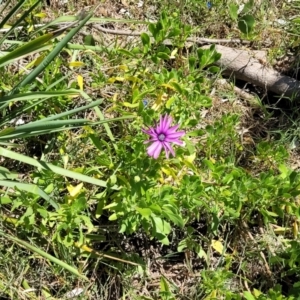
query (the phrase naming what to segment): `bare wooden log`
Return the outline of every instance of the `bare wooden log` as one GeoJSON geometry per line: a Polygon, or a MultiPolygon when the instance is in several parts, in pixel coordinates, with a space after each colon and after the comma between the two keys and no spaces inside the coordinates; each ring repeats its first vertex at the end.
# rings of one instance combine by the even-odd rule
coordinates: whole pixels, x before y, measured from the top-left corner
{"type": "MultiPolygon", "coordinates": [[[[259,59],[255,58],[255,55],[249,51],[236,49],[219,45],[216,45],[216,51],[222,54],[221,59],[215,63],[219,66],[228,74],[233,75],[237,78],[264,88],[281,96],[284,96],[299,100],[300,98],[300,81],[281,74],[275,70],[261,63],[259,59]]],[[[210,47],[209,45],[201,47],[206,49],[210,47]]]]}

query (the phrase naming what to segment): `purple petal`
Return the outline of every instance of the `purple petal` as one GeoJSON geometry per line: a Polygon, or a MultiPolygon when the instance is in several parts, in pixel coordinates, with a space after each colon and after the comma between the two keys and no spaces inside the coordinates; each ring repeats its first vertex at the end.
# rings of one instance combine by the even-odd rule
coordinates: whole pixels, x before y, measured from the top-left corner
{"type": "Polygon", "coordinates": [[[166,152],[172,152],[170,153],[174,156],[172,157],[175,157],[175,153],[173,149],[169,143],[165,142],[164,141],[164,145],[166,152]],[[168,151],[166,149],[167,147],[168,151]]]}
{"type": "Polygon", "coordinates": [[[151,137],[146,141],[144,141],[145,144],[152,143],[147,149],[147,154],[155,159],[158,158],[163,148],[166,153],[166,157],[169,159],[170,153],[175,157],[175,153],[171,145],[172,143],[181,146],[185,144],[179,139],[186,133],[182,131],[175,132],[179,128],[179,124],[174,126],[170,127],[172,123],[173,118],[167,115],[160,115],[159,123],[155,122],[154,126],[146,129],[142,129],[142,133],[143,132],[151,137]],[[163,142],[159,140],[159,135],[164,133],[165,138],[163,142]]]}
{"type": "Polygon", "coordinates": [[[165,139],[164,142],[168,143],[172,143],[177,145],[181,145],[180,146],[184,144],[183,142],[177,139],[170,139],[172,140],[165,139]]]}
{"type": "Polygon", "coordinates": [[[147,152],[149,156],[151,156],[155,159],[157,159],[162,149],[162,143],[158,141],[157,141],[152,144],[152,145],[147,148],[147,152]]]}
{"type": "Polygon", "coordinates": [[[176,132],[169,134],[168,132],[167,137],[167,139],[176,139],[186,134],[185,133],[184,131],[178,131],[180,132],[176,132]]]}
{"type": "Polygon", "coordinates": [[[143,142],[145,144],[152,142],[154,142],[158,141],[161,142],[157,139],[159,138],[156,137],[152,138],[143,142]]]}
{"type": "Polygon", "coordinates": [[[156,140],[158,139],[158,135],[156,133],[154,134],[151,133],[151,135],[150,133],[151,139],[156,140]]]}
{"type": "MultiPolygon", "coordinates": [[[[169,118],[168,115],[162,116],[161,114],[160,118],[160,122],[158,127],[157,128],[157,132],[158,134],[162,133],[166,131],[168,127],[167,126],[169,122],[169,118]]],[[[172,119],[171,120],[172,122],[172,119]]]]}
{"type": "Polygon", "coordinates": [[[168,128],[168,133],[171,133],[169,134],[173,133],[178,129],[179,125],[178,123],[177,125],[176,125],[172,127],[168,128]]]}
{"type": "Polygon", "coordinates": [[[155,134],[155,131],[153,127],[152,127],[148,129],[142,129],[143,132],[149,135],[155,134]]]}
{"type": "Polygon", "coordinates": [[[163,145],[166,155],[167,160],[169,157],[169,152],[170,152],[166,144],[167,143],[163,143],[163,145]]]}
{"type": "Polygon", "coordinates": [[[160,119],[160,121],[158,125],[156,127],[156,133],[158,133],[159,134],[162,130],[164,118],[161,114],[160,119]]]}
{"type": "Polygon", "coordinates": [[[165,118],[164,126],[163,131],[166,132],[168,131],[170,126],[172,122],[172,118],[170,116],[166,115],[165,118]]]}

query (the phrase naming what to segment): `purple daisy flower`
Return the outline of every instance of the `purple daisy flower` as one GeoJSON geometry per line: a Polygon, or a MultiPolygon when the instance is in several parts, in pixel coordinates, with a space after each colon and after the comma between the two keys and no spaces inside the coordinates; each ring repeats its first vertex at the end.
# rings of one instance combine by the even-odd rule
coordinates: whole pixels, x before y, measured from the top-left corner
{"type": "Polygon", "coordinates": [[[159,124],[155,124],[155,126],[148,129],[142,129],[143,132],[150,135],[150,139],[143,143],[148,143],[153,142],[147,149],[147,153],[155,159],[157,159],[163,147],[166,153],[166,157],[169,158],[170,153],[175,157],[175,152],[171,146],[171,142],[177,145],[183,145],[183,142],[178,139],[186,133],[184,131],[180,131],[176,132],[180,124],[170,127],[172,120],[171,116],[166,115],[164,116],[160,116],[160,120],[159,124]]]}

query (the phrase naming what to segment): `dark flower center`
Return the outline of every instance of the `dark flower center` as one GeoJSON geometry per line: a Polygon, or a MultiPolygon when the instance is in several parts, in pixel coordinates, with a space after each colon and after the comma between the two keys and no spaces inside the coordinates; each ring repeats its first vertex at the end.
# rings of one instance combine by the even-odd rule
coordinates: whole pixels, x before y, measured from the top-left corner
{"type": "Polygon", "coordinates": [[[166,135],[162,133],[158,135],[158,137],[159,141],[164,141],[166,136],[164,136],[166,135]]]}

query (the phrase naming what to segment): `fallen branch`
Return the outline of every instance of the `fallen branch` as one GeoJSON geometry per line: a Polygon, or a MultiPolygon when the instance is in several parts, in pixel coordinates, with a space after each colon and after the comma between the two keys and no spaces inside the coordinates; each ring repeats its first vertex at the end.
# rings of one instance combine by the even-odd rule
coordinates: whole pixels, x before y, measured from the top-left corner
{"type": "MultiPolygon", "coordinates": [[[[235,49],[219,45],[216,45],[216,51],[222,54],[221,59],[215,63],[222,68],[226,74],[236,76],[234,77],[264,88],[281,96],[289,97],[293,99],[300,99],[300,83],[299,81],[288,76],[283,75],[273,69],[268,67],[260,62],[260,59],[255,58],[249,51],[235,49]]],[[[202,46],[206,49],[211,46],[202,46]]]]}
{"type": "MultiPolygon", "coordinates": [[[[185,41],[190,42],[202,45],[205,44],[227,44],[231,43],[232,44],[236,43],[241,44],[250,44],[251,42],[247,40],[235,39],[214,39],[206,38],[193,37],[185,39],[187,40],[185,41]]],[[[125,30],[109,29],[102,26],[98,24],[93,24],[93,27],[101,32],[116,35],[136,36],[140,36],[143,33],[146,31],[133,31],[125,30]]],[[[146,34],[150,35],[152,34],[148,33],[146,34]]]]}
{"type": "MultiPolygon", "coordinates": [[[[297,80],[279,73],[273,69],[261,64],[261,60],[259,58],[255,58],[249,51],[236,49],[219,45],[216,45],[216,50],[223,55],[220,60],[215,64],[224,69],[224,73],[236,76],[234,77],[264,88],[268,91],[274,92],[276,94],[294,99],[300,99],[300,82],[297,80]]],[[[191,37],[186,40],[186,46],[191,46],[191,44],[195,44],[202,45],[202,48],[208,48],[212,44],[226,44],[230,43],[239,44],[250,44],[250,41],[237,39],[211,39],[207,38],[191,37]]],[[[93,24],[93,27],[101,32],[116,35],[138,36],[142,35],[142,31],[133,31],[109,29],[104,27],[99,24],[93,24]]],[[[60,24],[55,24],[55,26],[70,25],[70,22],[64,22],[60,24]]],[[[166,40],[164,44],[172,45],[172,40],[166,40]]],[[[1,29],[0,34],[5,32],[9,29],[1,29]]],[[[45,24],[37,24],[36,27],[39,27],[45,24]]]]}

